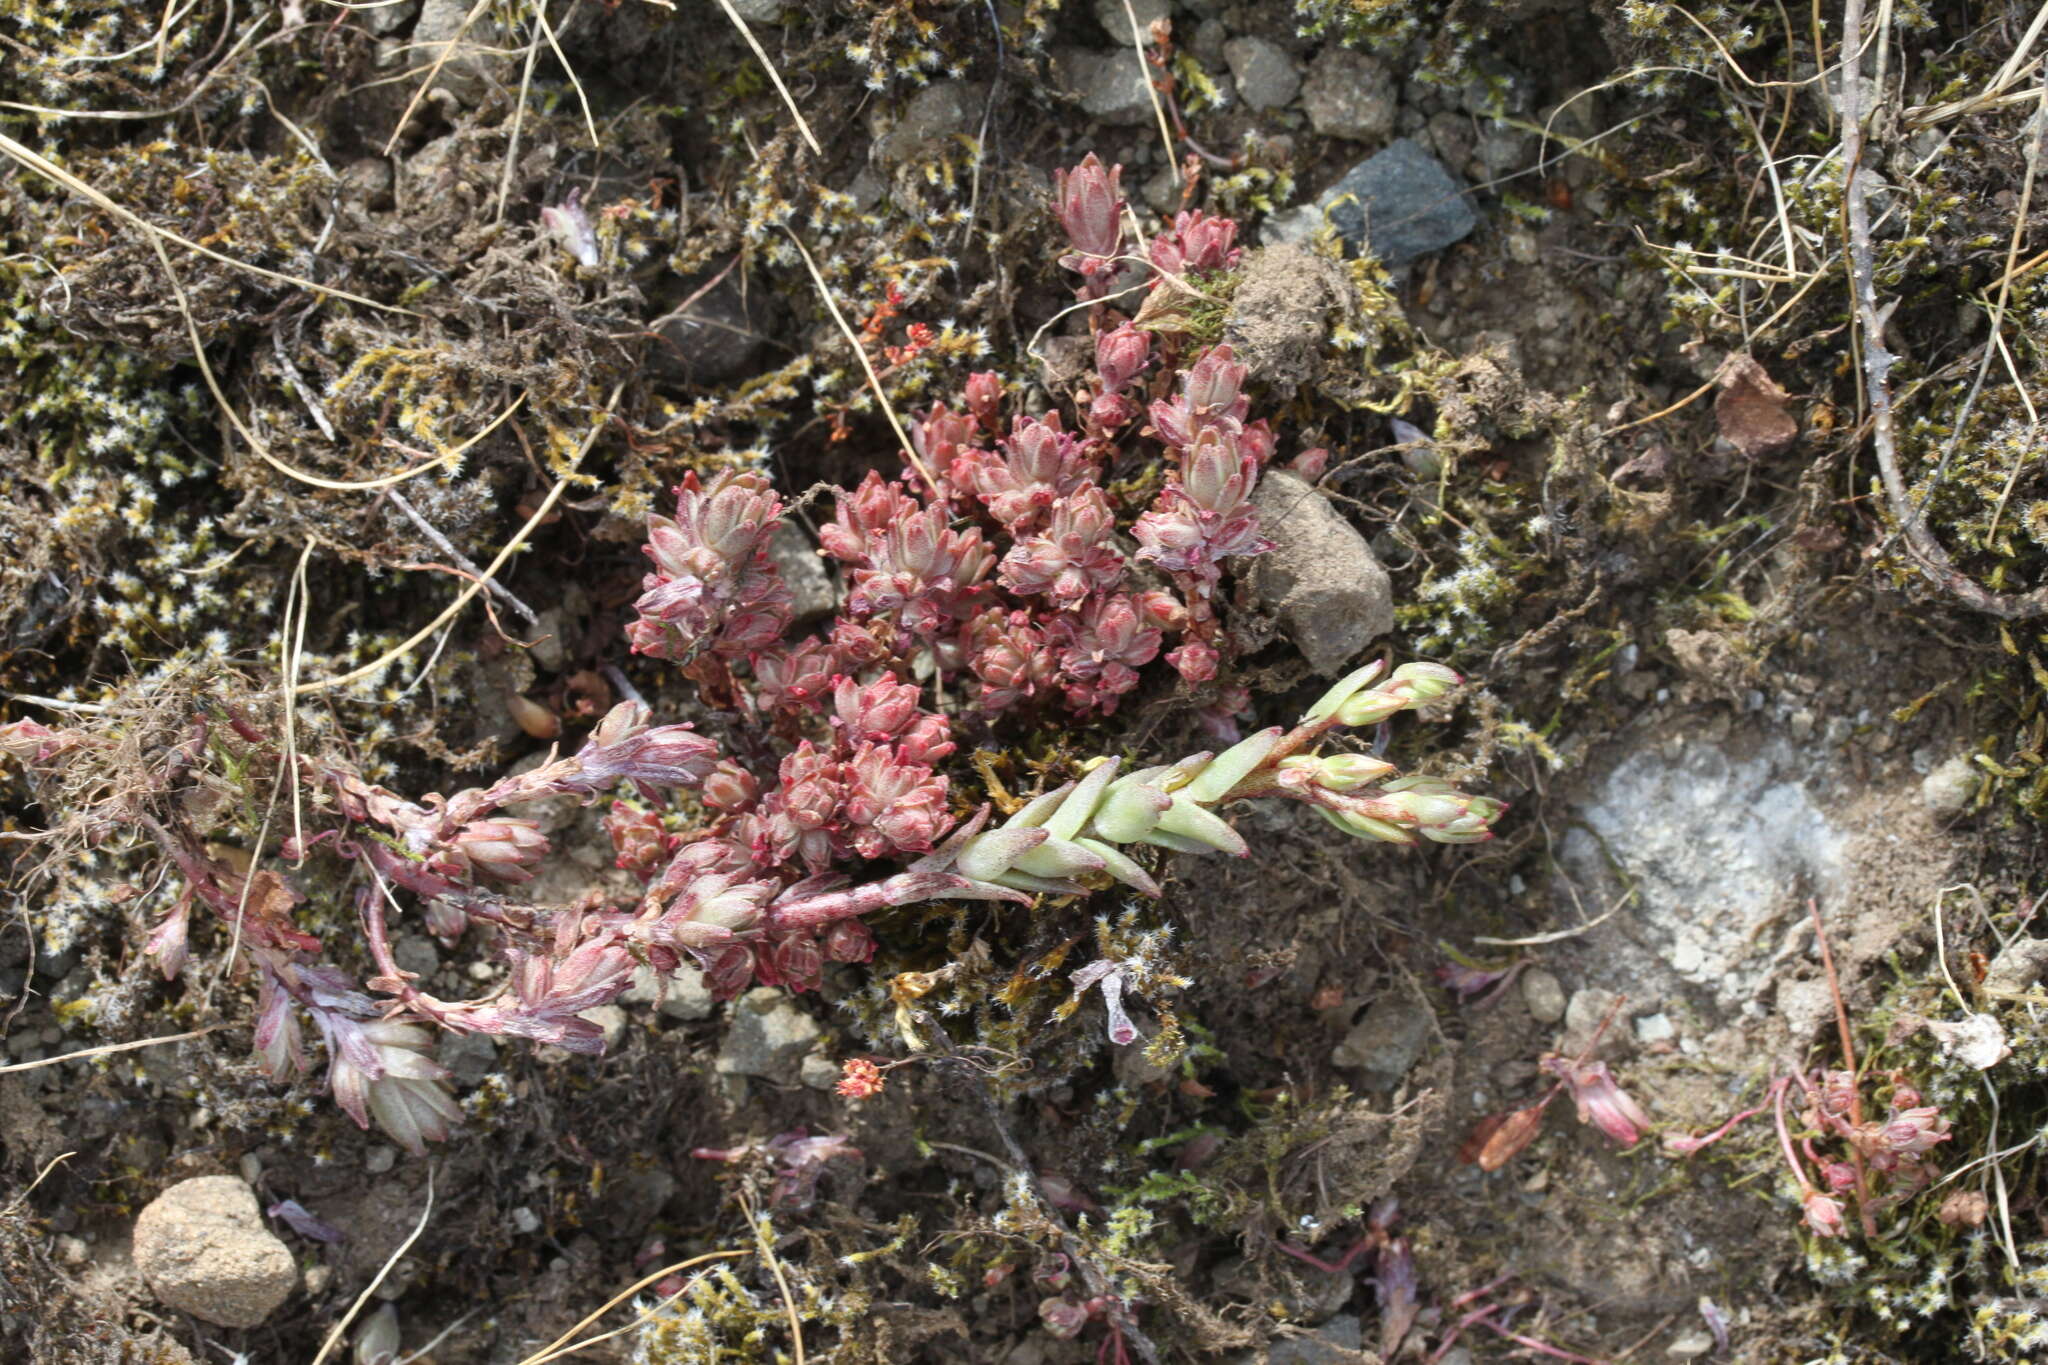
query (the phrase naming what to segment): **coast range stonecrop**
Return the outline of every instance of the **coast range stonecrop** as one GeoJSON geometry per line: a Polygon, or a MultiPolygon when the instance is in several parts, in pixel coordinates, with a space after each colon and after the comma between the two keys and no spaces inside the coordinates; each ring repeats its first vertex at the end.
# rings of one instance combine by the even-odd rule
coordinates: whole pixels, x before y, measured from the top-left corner
{"type": "MultiPolygon", "coordinates": [[[[352,980],[293,915],[302,894],[282,873],[224,861],[173,801],[128,794],[95,809],[99,835],[137,827],[177,865],[187,889],[149,945],[166,979],[180,974],[195,902],[220,919],[259,981],[257,1054],[277,1081],[305,1070],[307,1020],[326,1046],[329,1088],[358,1125],[375,1121],[410,1151],[445,1136],[461,1115],[428,1048],[435,1030],[526,1039],[588,1054],[604,1048],[587,1012],[622,995],[639,970],[697,966],[719,999],[758,984],[812,990],[829,962],[864,963],[876,952],[872,913],[936,900],[1020,902],[1122,886],[1154,898],[1163,854],[1250,851],[1222,813],[1243,799],[1300,800],[1345,834],[1392,843],[1484,840],[1502,805],[1328,741],[1445,695],[1459,680],[1438,664],[1368,665],[1340,680],[1292,727],[1237,734],[1251,698],[1227,672],[1237,646],[1217,607],[1230,562],[1267,551],[1251,496],[1278,443],[1265,421],[1251,421],[1246,367],[1222,344],[1185,352],[1181,335],[1111,311],[1120,294],[1188,291],[1238,260],[1233,222],[1186,213],[1153,241],[1148,260],[1125,255],[1118,173],[1091,158],[1061,178],[1057,209],[1094,334],[1095,370],[1072,394],[1072,411],[1017,412],[996,374],[968,375],[955,408],[942,402],[910,423],[911,468],[842,489],[818,539],[844,581],[836,616],[794,636],[792,596],[769,549],[786,505],[763,473],[741,469],[683,479],[672,515],[649,518],[647,575],[627,635],[636,652],[676,663],[710,708],[733,715],[754,740],[731,754],[689,725],[658,725],[638,700],[615,706],[577,751],[482,787],[408,801],[334,758],[290,750],[240,708],[221,702],[196,717],[188,751],[244,774],[273,771],[317,793],[318,822],[279,850],[292,862],[333,857],[322,883],[351,888],[358,945],[335,956],[368,961],[367,980],[352,980]],[[1111,714],[1157,661],[1161,685],[1176,675],[1223,750],[1138,766],[1110,754],[1072,765],[1070,779],[1004,810],[960,790],[955,726],[1029,728],[1059,714],[1111,714]],[[558,849],[522,805],[564,797],[603,803],[614,858],[643,884],[637,900],[617,905],[596,888],[568,904],[533,904],[523,894],[558,849]],[[440,999],[397,961],[390,916],[413,918],[451,950],[465,940],[506,969],[478,999],[440,999]],[[1150,271],[1141,284],[1115,290],[1130,267],[1150,271]]],[[[109,740],[23,721],[0,729],[0,748],[35,773],[52,773],[109,740]]],[[[1137,1036],[1121,1003],[1133,966],[1108,958],[1074,974],[1074,991],[1101,990],[1115,1042],[1137,1036]]]]}

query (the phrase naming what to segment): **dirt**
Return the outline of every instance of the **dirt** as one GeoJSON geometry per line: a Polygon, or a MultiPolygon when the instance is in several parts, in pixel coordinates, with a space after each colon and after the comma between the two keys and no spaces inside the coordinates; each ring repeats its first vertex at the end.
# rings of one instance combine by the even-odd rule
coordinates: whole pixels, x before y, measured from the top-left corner
{"type": "MultiPolygon", "coordinates": [[[[1091,118],[1119,89],[1062,92],[1047,50],[1080,51],[1109,84],[1136,55],[1084,5],[742,5],[822,148],[814,155],[721,7],[571,6],[543,40],[511,5],[408,107],[464,13],[434,0],[346,14],[200,4],[168,25],[167,73],[139,69],[160,15],[40,0],[0,11],[9,106],[160,110],[144,120],[7,125],[116,203],[261,275],[179,247],[176,287],[138,226],[11,157],[0,225],[12,311],[0,419],[0,719],[102,727],[114,758],[61,782],[14,764],[0,798],[13,904],[0,931],[0,1353],[40,1361],[311,1361],[351,1305],[394,1306],[405,1359],[529,1364],[564,1335],[647,1321],[573,1358],[640,1362],[1301,1360],[2030,1359],[1970,1316],[2033,1311],[1989,1271],[1901,1330],[1824,1272],[1764,1111],[1688,1158],[1662,1145],[1763,1109],[1777,1080],[1840,1065],[1842,1013],[1878,1087],[1921,1086],[1956,1117],[1945,1161],[2006,1198],[2004,1227],[1952,1229],[1918,1190],[1860,1250],[1906,1286],[1929,1258],[2010,1254],[2016,1283],[2048,1261],[2036,1139],[1979,1163],[2048,1110],[2027,1058],[1991,1072],[2002,1112],[1913,1040],[1919,1015],[2032,1007],[1976,993],[1971,964],[2027,930],[2039,899],[2040,629],[1971,613],[1904,562],[1874,492],[1839,277],[1781,329],[1693,303],[1656,250],[1719,214],[1779,230],[1736,123],[1687,113],[1701,91],[1742,89],[1683,35],[1641,36],[1610,6],[1542,8],[1491,34],[1461,6],[1419,5],[1413,34],[1365,33],[1397,109],[1393,126],[1475,185],[1476,233],[1393,274],[1323,238],[1264,246],[1162,324],[1236,345],[1287,461],[1323,495],[1377,626],[1392,582],[1391,656],[1450,661],[1469,685],[1365,740],[1405,766],[1509,801],[1490,844],[1392,849],[1345,839],[1292,804],[1232,810],[1251,857],[1165,860],[1157,911],[1122,896],[901,907],[871,917],[884,951],[796,1000],[818,1037],[770,1080],[721,1067],[736,1005],[676,1012],[633,998],[604,1057],[469,1035],[439,1041],[466,1125],[422,1159],[346,1119],[312,1075],[279,1087],[251,1059],[256,980],[212,926],[175,982],[143,951],[185,883],[134,829],[88,818],[126,790],[162,790],[180,817],[260,834],[294,924],[338,944],[356,936],[355,888],[301,869],[278,841],[333,811],[212,770],[189,722],[210,701],[272,726],[281,676],[332,678],[419,632],[418,665],[296,709],[294,739],[412,795],[528,770],[629,694],[757,759],[786,741],[626,642],[646,520],[684,473],[748,462],[803,505],[777,549],[814,620],[835,607],[813,545],[841,486],[900,457],[800,253],[876,347],[942,338],[887,363],[896,401],[914,417],[987,364],[1046,404],[1085,388],[1096,360],[1046,206],[1053,171],[1100,152],[1149,236],[1197,202],[1240,218],[1244,244],[1378,148],[1316,135],[1303,110],[1206,101],[1184,63],[1173,87],[1201,182],[1176,199],[1149,105],[1091,118]],[[284,1231],[302,1287],[255,1328],[220,1329],[159,1303],[131,1260],[136,1215],[181,1179],[246,1180],[263,1208],[294,1199],[338,1235],[284,1231]],[[1170,966],[1130,1007],[1144,1038],[1119,1048],[1066,978],[1100,946],[1142,935],[1170,966]],[[1633,1146],[1578,1120],[1555,1066],[1599,1059],[1652,1123],[1633,1146]],[[522,527],[529,543],[498,575],[524,606],[439,614],[522,527]],[[841,1140],[801,1190],[766,1145],[791,1134],[841,1140]],[[1930,809],[1921,780],[1962,755],[1979,782],[1961,808],[1930,809]],[[1691,93],[1636,80],[1566,105],[1634,64],[1696,62],[1691,93]],[[1492,1170],[1479,1159],[1501,1119],[1544,1105],[1539,1132],[1492,1170]],[[716,1253],[687,1300],[658,1273],[594,1326],[587,1320],[649,1272],[716,1253]],[[833,1092],[846,1060],[890,1063],[883,1093],[856,1104],[833,1092]],[[94,73],[77,75],[52,34],[91,29],[94,73]],[[481,431],[442,476],[392,476],[481,431]],[[1524,985],[1538,971],[1562,988],[1562,1018],[1524,985]],[[52,1066],[60,1053],[197,1034],[52,1066]]],[[[1026,790],[1078,756],[1213,748],[1220,704],[1157,673],[1111,718],[961,725],[956,794],[1026,790]]],[[[1259,608],[1247,575],[1220,598],[1251,723],[1290,722],[1364,642],[1259,608]]],[[[595,807],[563,798],[537,814],[559,847],[534,900],[633,899],[595,807]]],[[[1302,71],[1335,37],[1302,37],[1289,5],[1176,8],[1181,58],[1251,35],[1302,71]]],[[[436,995],[473,995],[503,969],[409,922],[394,951],[436,995]]],[[[1915,320],[1986,292],[1985,247],[1954,247],[1913,208],[1930,245],[1915,320]]],[[[1985,529],[1967,569],[2021,591],[2037,472],[2018,462],[2005,541],[1985,529]]],[[[1923,337],[1924,376],[1976,363],[1983,337],[1959,320],[1923,337]]],[[[1947,16],[1941,42],[1995,69],[1996,25],[1947,16]]],[[[1804,31],[1746,58],[1789,80],[1804,31]]],[[[1769,112],[1821,139],[1822,111],[1793,95],[1769,112]]],[[[1121,498],[1160,475],[1131,460],[1112,469],[1121,498]]]]}

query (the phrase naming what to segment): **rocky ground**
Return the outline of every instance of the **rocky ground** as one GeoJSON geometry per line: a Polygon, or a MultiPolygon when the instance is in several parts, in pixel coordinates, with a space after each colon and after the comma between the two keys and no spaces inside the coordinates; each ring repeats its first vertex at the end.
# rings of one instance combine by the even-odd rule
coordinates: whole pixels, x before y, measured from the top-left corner
{"type": "MultiPolygon", "coordinates": [[[[617,1327],[569,1359],[653,1361],[1267,1362],[2038,1359],[2048,1301],[2038,940],[2046,635],[2028,597],[2048,572],[2048,492],[2035,420],[2038,220],[2024,12],[1987,4],[1890,9],[1869,28],[1877,288],[1889,299],[1906,501],[1882,486],[1847,261],[1837,16],[1746,6],[1172,2],[527,5],[189,6],[145,14],[89,0],[3,2],[0,383],[0,719],[100,728],[119,759],[74,779],[17,752],[0,795],[13,910],[0,935],[0,1354],[40,1361],[520,1361],[617,1327]],[[277,868],[301,929],[350,942],[353,889],[287,863],[280,841],[330,814],[180,748],[208,699],[271,718],[281,680],[342,676],[427,627],[417,674],[313,695],[294,710],[295,741],[414,794],[533,770],[623,694],[744,744],[719,699],[625,646],[646,518],[683,473],[749,460],[792,496],[901,462],[820,286],[879,349],[935,328],[931,350],[888,368],[894,406],[917,414],[987,367],[1039,406],[1060,402],[1093,359],[1047,207],[1053,173],[1092,151],[1113,164],[1147,240],[1193,204],[1240,219],[1249,253],[1197,321],[1246,360],[1283,452],[1257,493],[1271,552],[1232,582],[1226,615],[1253,723],[1282,723],[1372,652],[1451,663],[1468,686],[1376,738],[1394,758],[1512,802],[1488,845],[1369,848],[1291,809],[1232,811],[1252,858],[1171,861],[1157,920],[1179,987],[1134,1010],[1145,1037],[1119,1048],[1055,973],[1135,923],[1119,895],[880,917],[881,955],[803,995],[761,986],[722,1003],[690,966],[591,1009],[602,1057],[456,1032],[436,1040],[465,1124],[424,1158],[350,1121],[310,1076],[278,1087],[250,1059],[257,993],[213,925],[174,982],[143,952],[184,880],[132,826],[80,836],[80,815],[135,790],[209,831],[208,854],[277,868]],[[1949,1135],[1869,1229],[1815,1237],[1770,1125],[1773,1082],[1839,1066],[1848,1033],[1874,1110],[1937,1109],[1949,1135]],[[1571,1059],[1602,1062],[1649,1122],[1632,1145],[1581,1121],[1554,1076],[1571,1059]],[[518,604],[436,616],[533,519],[501,577],[518,604]],[[794,1198],[779,1134],[834,1138],[794,1198]],[[852,1057],[901,1062],[871,1100],[835,1092],[852,1057]],[[1901,538],[1909,505],[1956,556],[1946,579],[1901,538]],[[390,498],[390,475],[483,430],[474,449],[390,498]],[[1541,1103],[1541,1129],[1510,1151],[1488,1138],[1541,1103]],[[1754,1115],[1690,1156],[1668,1145],[1754,1115]],[[167,277],[147,227],[181,236],[167,277]],[[940,1037],[908,1041],[916,999],[940,1037]],[[809,150],[762,57],[817,138],[809,150]]],[[[1190,751],[1213,704],[1162,672],[1112,717],[980,728],[954,782],[1027,787],[1070,753],[1190,751]]],[[[557,850],[532,899],[635,898],[595,808],[561,796],[532,811],[557,850]]],[[[414,918],[395,923],[395,961],[449,999],[496,980],[489,955],[414,918]]],[[[831,499],[804,505],[775,544],[803,623],[831,614],[841,589],[814,551],[831,499]]]]}

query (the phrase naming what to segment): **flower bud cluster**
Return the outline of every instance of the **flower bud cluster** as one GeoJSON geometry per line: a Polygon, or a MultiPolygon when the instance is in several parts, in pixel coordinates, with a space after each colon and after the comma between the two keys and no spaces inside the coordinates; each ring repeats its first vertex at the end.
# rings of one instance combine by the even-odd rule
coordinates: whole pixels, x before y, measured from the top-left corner
{"type": "Polygon", "coordinates": [[[1054,212],[1074,251],[1060,258],[1060,265],[1083,276],[1079,294],[1084,299],[1098,299],[1109,293],[1110,283],[1119,268],[1117,260],[1122,248],[1124,204],[1120,194],[1121,166],[1105,169],[1092,151],[1077,168],[1055,172],[1054,212]]]}
{"type": "Polygon", "coordinates": [[[450,1074],[427,1054],[434,1041],[428,1029],[394,1019],[376,1018],[377,1003],[351,987],[343,974],[331,968],[297,962],[261,949],[255,956],[262,971],[255,1042],[260,1062],[273,1081],[283,1083],[307,1066],[294,998],[303,1005],[321,1033],[330,1060],[329,1083],[337,1103],[362,1128],[374,1119],[389,1136],[415,1155],[424,1155],[424,1142],[444,1140],[462,1114],[443,1084],[450,1074]]]}
{"type": "MultiPolygon", "coordinates": [[[[1053,699],[1082,714],[1113,712],[1161,652],[1188,683],[1213,684],[1230,649],[1213,604],[1225,559],[1266,551],[1250,496],[1275,444],[1265,422],[1249,422],[1244,369],[1227,346],[1189,357],[1108,308],[1110,283],[1125,262],[1120,170],[1091,157],[1059,175],[1053,210],[1073,249],[1061,262],[1082,277],[1081,296],[1094,302],[1094,372],[1077,386],[1073,427],[1057,412],[1005,415],[1003,383],[994,374],[971,374],[955,407],[942,401],[908,425],[918,473],[892,480],[875,470],[840,496],[818,540],[845,583],[841,612],[819,635],[789,641],[790,598],[763,546],[782,505],[758,474],[722,474],[705,486],[686,479],[674,518],[650,518],[648,550],[654,561],[630,636],[639,651],[692,663],[699,681],[718,680],[738,704],[775,712],[821,713],[834,678],[963,678],[980,709],[991,713],[1053,699]],[[1163,441],[1170,474],[1151,509],[1120,505],[1106,474],[1120,448],[1151,433],[1163,441]],[[1138,558],[1166,572],[1176,592],[1133,585],[1128,535],[1137,541],[1138,558]],[[720,666],[743,663],[751,679],[706,670],[707,650],[720,666]],[[1179,371],[1174,398],[1149,401],[1179,371]]],[[[1232,220],[1185,212],[1153,243],[1151,288],[1187,289],[1184,277],[1232,268],[1241,256],[1232,220]]]]}
{"type": "Polygon", "coordinates": [[[802,990],[817,986],[827,961],[864,962],[873,954],[873,937],[856,917],[823,915],[811,923],[771,922],[771,909],[785,896],[803,899],[837,882],[831,870],[855,858],[880,859],[931,853],[953,822],[947,807],[948,780],[934,768],[954,751],[947,720],[920,707],[920,689],[884,675],[864,685],[842,676],[829,690],[831,706],[824,740],[803,739],[781,758],[771,784],[727,760],[711,768],[702,785],[703,803],[720,816],[701,836],[677,847],[651,813],[633,803],[616,803],[606,823],[621,866],[638,873],[650,887],[639,914],[621,931],[645,945],[698,960],[716,997],[728,998],[756,982],[802,990]]]}
{"type": "Polygon", "coordinates": [[[790,624],[790,592],[765,548],[783,509],[765,476],[750,472],[721,472],[705,487],[693,471],[676,490],[676,518],[650,516],[647,551],[655,567],[645,578],[629,635],[634,651],[684,663],[703,650],[736,657],[776,644],[790,624]]]}

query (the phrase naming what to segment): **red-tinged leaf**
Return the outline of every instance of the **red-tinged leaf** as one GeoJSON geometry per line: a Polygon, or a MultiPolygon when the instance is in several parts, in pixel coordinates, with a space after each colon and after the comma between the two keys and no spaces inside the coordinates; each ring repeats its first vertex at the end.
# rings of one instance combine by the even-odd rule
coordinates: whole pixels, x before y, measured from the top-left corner
{"type": "Polygon", "coordinates": [[[1744,457],[1752,460],[1781,453],[1798,438],[1798,423],[1788,409],[1789,396],[1749,354],[1739,352],[1728,356],[1715,377],[1720,389],[1715,402],[1715,415],[1719,433],[1744,457]]]}

